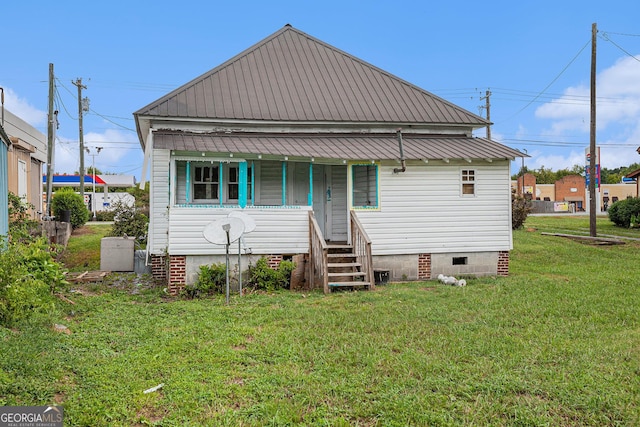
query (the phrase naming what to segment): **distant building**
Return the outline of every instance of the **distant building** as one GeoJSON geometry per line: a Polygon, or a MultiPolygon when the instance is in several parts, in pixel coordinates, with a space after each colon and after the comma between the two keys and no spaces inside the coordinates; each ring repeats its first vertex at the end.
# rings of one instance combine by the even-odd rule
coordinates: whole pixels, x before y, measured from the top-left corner
{"type": "MultiPolygon", "coordinates": [[[[133,188],[136,184],[134,175],[114,175],[102,174],[100,175],[95,175],[95,184],[93,175],[85,175],[84,181],[85,187],[85,203],[90,212],[96,211],[109,210],[116,201],[121,201],[129,205],[133,204],[135,200],[133,196],[127,193],[110,193],[109,188],[133,188]],[[96,191],[93,195],[93,189],[95,185],[96,191]]],[[[52,188],[58,188],[69,187],[76,188],[80,186],[80,175],[53,175],[52,188]]],[[[42,185],[46,185],[47,181],[47,175],[42,175],[42,185]]]]}
{"type": "Polygon", "coordinates": [[[43,167],[46,163],[47,153],[46,136],[28,123],[5,109],[4,114],[4,128],[10,139],[11,145],[7,155],[8,179],[8,191],[18,196],[26,203],[33,205],[34,209],[32,214],[35,219],[43,212],[43,201],[41,195],[41,188],[40,177],[43,172],[43,167]]]}

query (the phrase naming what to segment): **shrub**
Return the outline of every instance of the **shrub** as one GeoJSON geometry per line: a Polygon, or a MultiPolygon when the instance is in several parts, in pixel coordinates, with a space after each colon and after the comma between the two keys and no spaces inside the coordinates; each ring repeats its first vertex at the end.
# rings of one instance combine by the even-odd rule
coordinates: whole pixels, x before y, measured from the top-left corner
{"type": "Polygon", "coordinates": [[[25,203],[17,196],[10,192],[8,193],[9,208],[9,236],[13,242],[28,242],[33,240],[39,233],[39,223],[29,216],[29,210],[34,208],[32,204],[25,203]]]}
{"type": "Polygon", "coordinates": [[[140,212],[134,207],[120,201],[115,202],[113,211],[114,215],[114,222],[110,236],[118,237],[122,237],[126,236],[135,238],[138,243],[146,244],[148,224],[148,217],[140,212]]]}
{"type": "Polygon", "coordinates": [[[186,296],[190,298],[196,298],[204,295],[221,294],[226,293],[226,264],[214,264],[210,265],[200,265],[197,281],[192,285],[188,285],[184,288],[183,293],[186,296]]]}
{"type": "Polygon", "coordinates": [[[519,195],[512,191],[512,229],[515,230],[521,228],[524,224],[528,216],[532,209],[531,202],[527,199],[519,195]]]}
{"type": "Polygon", "coordinates": [[[640,198],[629,197],[629,198],[615,202],[609,207],[608,212],[609,219],[618,226],[627,228],[631,226],[632,218],[637,217],[640,213],[640,198]]]}
{"type": "Polygon", "coordinates": [[[289,288],[291,275],[292,272],[295,268],[295,263],[291,261],[285,260],[281,261],[277,270],[270,268],[265,257],[261,257],[256,263],[256,265],[249,268],[249,277],[247,283],[247,287],[256,290],[264,290],[269,291],[289,288]]]}
{"type": "Polygon", "coordinates": [[[115,215],[116,214],[112,211],[97,211],[96,214],[96,221],[114,221],[115,215]]]}
{"type": "Polygon", "coordinates": [[[53,293],[68,284],[65,280],[64,272],[60,265],[55,262],[44,238],[40,238],[28,243],[10,244],[6,251],[0,252],[0,324],[10,326],[20,320],[27,318],[33,314],[50,311],[55,306],[53,297],[53,293]]]}
{"type": "Polygon", "coordinates": [[[89,218],[89,212],[81,196],[69,188],[64,188],[64,189],[56,191],[52,200],[52,211],[55,217],[58,219],[62,217],[64,211],[70,211],[70,221],[73,229],[79,228],[87,222],[89,218]]]}

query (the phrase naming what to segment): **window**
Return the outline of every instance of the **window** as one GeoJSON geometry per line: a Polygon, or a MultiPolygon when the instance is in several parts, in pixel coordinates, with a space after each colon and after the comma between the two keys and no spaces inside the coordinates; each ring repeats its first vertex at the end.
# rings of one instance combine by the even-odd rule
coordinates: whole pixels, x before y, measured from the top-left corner
{"type": "MultiPolygon", "coordinates": [[[[227,188],[226,201],[232,201],[237,202],[239,198],[240,180],[240,170],[239,166],[235,165],[231,165],[228,167],[227,188]]],[[[251,168],[249,165],[247,168],[247,191],[246,196],[248,200],[251,200],[251,183],[252,173],[251,168]]]]}
{"type": "Polygon", "coordinates": [[[230,166],[228,172],[228,178],[227,185],[228,191],[227,196],[229,200],[237,200],[239,193],[239,168],[236,166],[230,166]]]}
{"type": "Polygon", "coordinates": [[[180,204],[191,204],[238,205],[245,207],[247,202],[251,203],[253,195],[252,190],[254,186],[252,164],[242,161],[231,162],[218,160],[208,161],[185,159],[177,159],[175,163],[176,180],[175,185],[175,203],[180,204]]]}
{"type": "Polygon", "coordinates": [[[219,200],[219,166],[215,165],[216,166],[194,166],[193,196],[194,200],[219,200]]]}
{"type": "Polygon", "coordinates": [[[378,180],[378,164],[351,164],[352,192],[352,206],[355,208],[379,208],[378,180]]]}
{"type": "Polygon", "coordinates": [[[469,195],[475,195],[475,170],[461,170],[462,196],[469,195]]]}

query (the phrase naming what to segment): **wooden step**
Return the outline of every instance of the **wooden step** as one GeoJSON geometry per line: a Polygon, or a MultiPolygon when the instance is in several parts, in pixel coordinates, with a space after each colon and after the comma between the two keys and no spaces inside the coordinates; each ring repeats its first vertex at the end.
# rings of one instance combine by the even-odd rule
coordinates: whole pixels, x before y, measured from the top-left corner
{"type": "Polygon", "coordinates": [[[361,263],[355,262],[349,262],[345,263],[328,263],[328,267],[331,268],[343,268],[341,267],[348,268],[355,268],[360,267],[363,265],[361,263]]]}
{"type": "Polygon", "coordinates": [[[340,244],[330,244],[326,246],[329,250],[336,249],[351,249],[353,248],[352,245],[340,244]]]}
{"type": "Polygon", "coordinates": [[[329,272],[327,277],[362,277],[366,276],[366,273],[362,272],[329,272]]]}
{"type": "Polygon", "coordinates": [[[353,258],[357,257],[357,255],[352,253],[329,253],[328,256],[330,258],[353,258]]]}
{"type": "Polygon", "coordinates": [[[369,282],[357,281],[351,281],[349,282],[331,282],[327,285],[331,288],[338,287],[350,287],[363,286],[370,287],[370,283],[369,282]]]}

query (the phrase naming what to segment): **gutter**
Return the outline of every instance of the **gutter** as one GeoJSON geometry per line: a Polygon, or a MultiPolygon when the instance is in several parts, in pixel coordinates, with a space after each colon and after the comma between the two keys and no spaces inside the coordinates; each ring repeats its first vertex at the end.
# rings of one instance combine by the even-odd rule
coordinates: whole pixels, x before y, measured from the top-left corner
{"type": "Polygon", "coordinates": [[[406,170],[406,161],[404,157],[403,146],[402,136],[401,129],[398,129],[396,135],[397,133],[397,137],[399,146],[400,156],[401,168],[394,168],[393,172],[396,173],[405,172],[406,170]]]}

